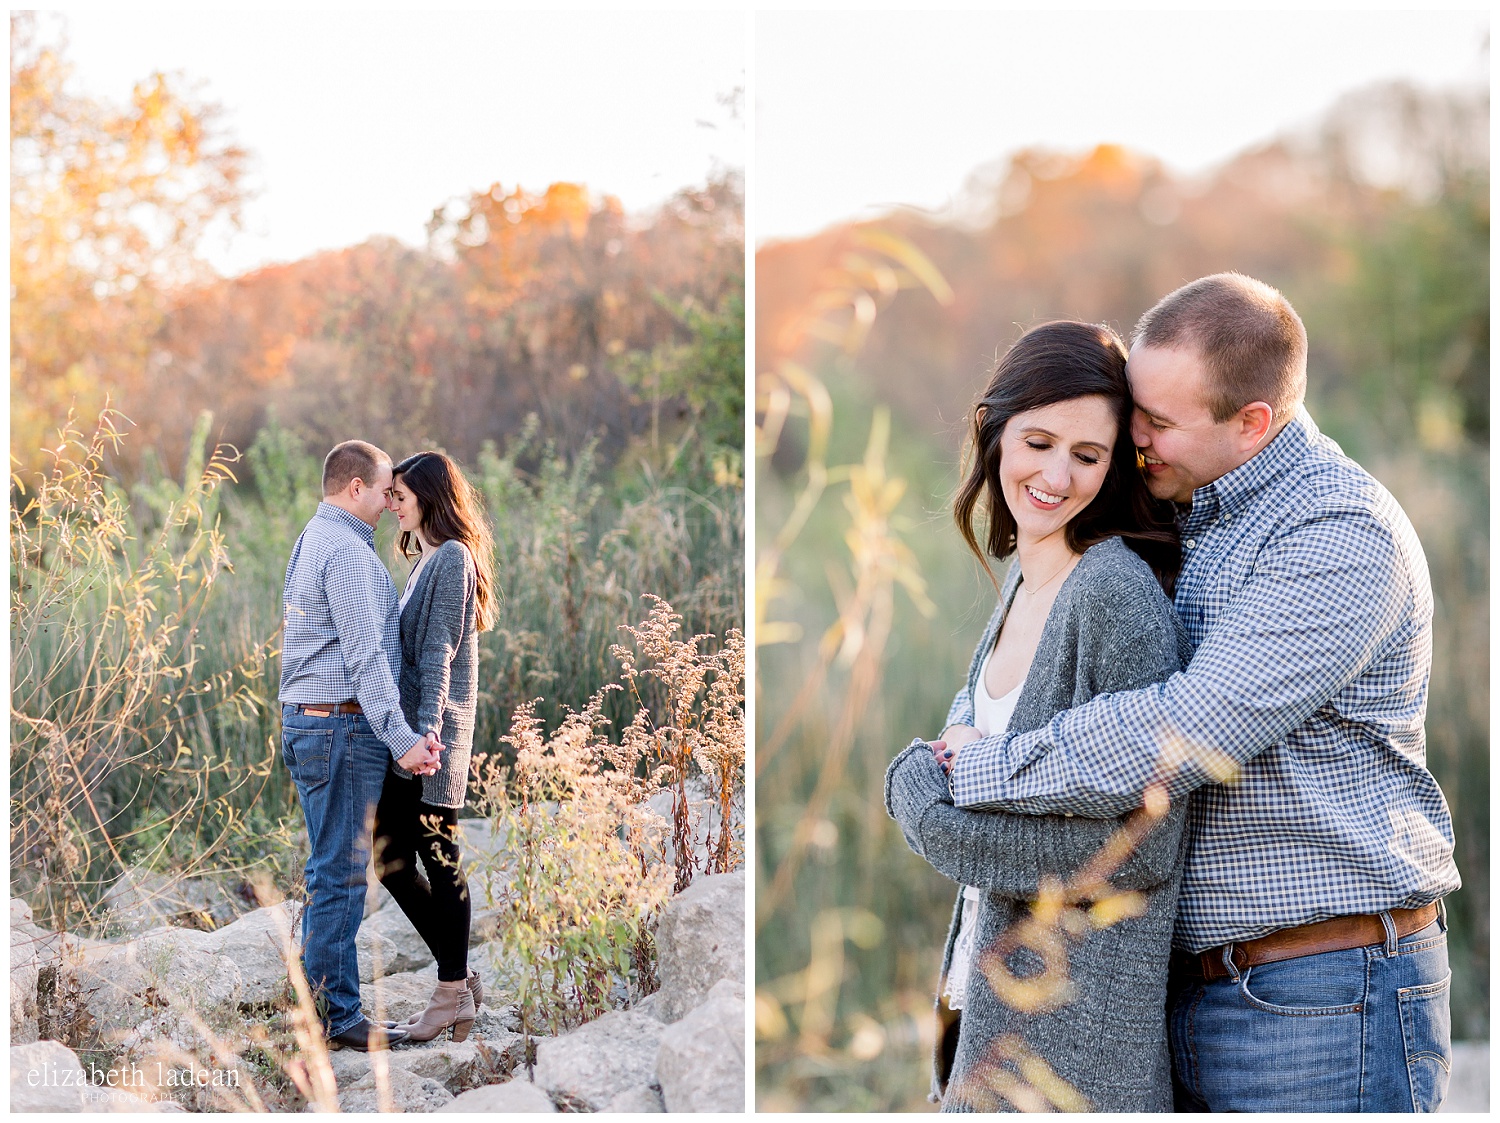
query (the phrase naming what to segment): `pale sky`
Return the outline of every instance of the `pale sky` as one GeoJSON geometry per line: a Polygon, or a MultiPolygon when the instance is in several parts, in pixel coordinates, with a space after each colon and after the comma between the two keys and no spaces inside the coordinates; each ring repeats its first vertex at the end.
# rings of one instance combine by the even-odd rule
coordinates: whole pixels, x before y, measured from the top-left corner
{"type": "Polygon", "coordinates": [[[747,138],[742,101],[738,117],[718,100],[746,83],[747,18],[743,12],[192,12],[75,10],[64,12],[76,89],[122,102],[150,72],[180,70],[203,83],[203,94],[222,104],[236,140],[251,151],[257,198],[247,209],[246,232],[202,247],[219,271],[233,273],[386,234],[420,246],[434,207],[495,183],[537,191],[564,179],[619,197],[629,212],[647,211],[682,187],[701,184],[716,167],[744,168],[747,138]]]}
{"type": "Polygon", "coordinates": [[[833,223],[907,205],[939,210],[952,202],[973,170],[1029,145],[1084,152],[1099,142],[1115,142],[1156,157],[1178,172],[1198,173],[1287,128],[1310,123],[1344,92],[1388,77],[1441,86],[1489,80],[1488,10],[1449,12],[953,12],[930,14],[899,12],[758,13],[755,22],[755,184],[752,220],[755,241],[806,235],[833,223]]]}

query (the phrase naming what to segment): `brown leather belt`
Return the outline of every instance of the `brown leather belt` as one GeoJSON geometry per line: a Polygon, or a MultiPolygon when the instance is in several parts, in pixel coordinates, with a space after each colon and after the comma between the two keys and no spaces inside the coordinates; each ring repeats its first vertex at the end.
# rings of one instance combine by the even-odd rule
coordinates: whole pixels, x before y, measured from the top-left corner
{"type": "MultiPolygon", "coordinates": [[[[1231,948],[1231,961],[1240,969],[1319,953],[1384,944],[1388,936],[1379,915],[1363,914],[1335,918],[1274,932],[1259,938],[1213,948],[1196,954],[1174,953],[1175,966],[1188,974],[1210,980],[1227,978],[1231,975],[1224,963],[1224,949],[1231,948]]],[[[1392,909],[1390,913],[1399,939],[1418,932],[1436,920],[1438,913],[1436,902],[1416,909],[1392,909]]]]}
{"type": "Polygon", "coordinates": [[[339,703],[315,704],[311,703],[303,704],[294,704],[295,710],[299,713],[311,716],[324,717],[340,714],[362,714],[362,707],[358,701],[351,700],[339,703]]]}

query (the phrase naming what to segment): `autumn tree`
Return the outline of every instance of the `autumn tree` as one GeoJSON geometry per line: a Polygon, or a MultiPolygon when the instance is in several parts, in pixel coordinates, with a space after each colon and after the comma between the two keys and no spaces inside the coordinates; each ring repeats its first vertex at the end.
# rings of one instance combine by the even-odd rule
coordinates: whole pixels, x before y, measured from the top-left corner
{"type": "Polygon", "coordinates": [[[198,97],[180,78],[155,73],[136,85],[128,105],[120,106],[70,91],[63,46],[46,42],[33,12],[11,16],[11,271],[12,445],[25,465],[35,467],[36,451],[72,406],[86,417],[95,413],[107,395],[138,387],[150,377],[153,345],[171,291],[206,274],[196,249],[216,222],[239,222],[246,154],[228,139],[218,107],[198,97]]]}

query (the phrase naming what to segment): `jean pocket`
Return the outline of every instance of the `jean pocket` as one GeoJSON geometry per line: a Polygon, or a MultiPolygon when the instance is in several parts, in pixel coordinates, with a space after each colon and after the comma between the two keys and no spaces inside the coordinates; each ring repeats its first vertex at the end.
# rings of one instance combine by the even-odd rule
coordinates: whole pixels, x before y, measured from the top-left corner
{"type": "Polygon", "coordinates": [[[1367,977],[1362,952],[1355,951],[1296,958],[1245,969],[1240,976],[1239,991],[1244,1001],[1253,1008],[1286,1017],[1316,1017],[1355,1014],[1362,1012],[1367,977]]]}
{"type": "Polygon", "coordinates": [[[330,775],[330,758],[334,735],[333,729],[302,729],[283,726],[282,757],[299,789],[306,791],[314,789],[328,782],[330,775]]]}
{"type": "Polygon", "coordinates": [[[1407,1068],[1411,1091],[1412,1110],[1418,1112],[1436,1112],[1447,1094],[1451,1065],[1450,1020],[1449,994],[1452,973],[1438,982],[1397,990],[1407,1068]]]}

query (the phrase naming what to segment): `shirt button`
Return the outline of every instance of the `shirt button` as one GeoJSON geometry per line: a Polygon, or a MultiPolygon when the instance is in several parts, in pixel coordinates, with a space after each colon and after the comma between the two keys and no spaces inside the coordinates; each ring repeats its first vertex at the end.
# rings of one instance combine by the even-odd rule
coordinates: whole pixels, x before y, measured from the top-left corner
{"type": "Polygon", "coordinates": [[[1196,544],[1196,540],[1192,538],[1188,538],[1184,543],[1185,547],[1189,549],[1195,548],[1196,544]]]}
{"type": "Polygon", "coordinates": [[[1070,811],[1064,811],[1065,817],[1074,817],[1074,813],[1070,811]]]}

